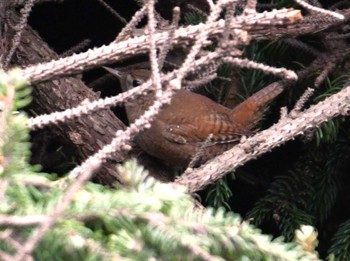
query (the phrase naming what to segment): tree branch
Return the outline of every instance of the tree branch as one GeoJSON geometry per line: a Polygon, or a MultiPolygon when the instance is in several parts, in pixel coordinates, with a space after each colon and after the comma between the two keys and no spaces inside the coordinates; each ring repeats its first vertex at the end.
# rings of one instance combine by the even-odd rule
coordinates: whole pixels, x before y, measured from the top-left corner
{"type": "Polygon", "coordinates": [[[213,183],[224,176],[228,172],[233,170],[251,160],[283,144],[310,129],[318,127],[323,123],[339,115],[349,115],[350,111],[350,85],[338,93],[333,95],[304,111],[296,118],[284,117],[279,122],[267,129],[258,133],[253,136],[248,138],[228,151],[204,164],[197,169],[191,170],[178,178],[175,183],[183,185],[187,188],[188,192],[191,193],[201,190],[208,185],[213,183]]]}
{"type": "MultiPolygon", "coordinates": [[[[148,35],[144,35],[136,37],[90,50],[86,52],[40,64],[34,65],[23,69],[23,76],[31,81],[31,83],[37,83],[60,76],[76,74],[88,69],[104,64],[122,60],[139,54],[143,54],[149,51],[148,35]]],[[[276,39],[287,34],[291,36],[314,31],[317,28],[326,28],[330,25],[305,26],[303,31],[300,27],[294,33],[287,28],[295,27],[295,23],[301,21],[302,17],[299,10],[284,9],[280,10],[274,10],[270,12],[260,13],[253,15],[248,15],[243,18],[238,17],[232,21],[230,29],[246,30],[253,39],[276,39]],[[265,33],[268,29],[269,34],[265,33]]],[[[173,38],[174,46],[183,46],[193,42],[201,31],[209,31],[208,37],[213,37],[223,33],[227,27],[224,20],[220,20],[209,25],[202,24],[184,27],[177,29],[173,38]]],[[[170,30],[156,33],[154,36],[156,46],[161,47],[165,41],[169,39],[170,30]]],[[[210,44],[209,41],[206,45],[210,44]]]]}

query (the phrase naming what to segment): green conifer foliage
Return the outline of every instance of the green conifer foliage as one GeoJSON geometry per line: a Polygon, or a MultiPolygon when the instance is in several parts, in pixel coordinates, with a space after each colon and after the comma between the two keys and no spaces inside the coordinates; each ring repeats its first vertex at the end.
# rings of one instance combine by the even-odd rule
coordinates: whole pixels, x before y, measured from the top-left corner
{"type": "Polygon", "coordinates": [[[195,206],[191,197],[185,193],[184,188],[158,182],[148,177],[144,169],[132,161],[117,167],[124,184],[112,189],[88,182],[70,198],[64,197],[68,187],[73,186],[75,181],[67,181],[65,177],[51,182],[45,173],[40,173],[28,164],[29,146],[25,115],[16,111],[29,102],[29,89],[18,73],[14,71],[8,74],[0,72],[0,118],[2,122],[0,129],[1,152],[0,157],[0,225],[0,259],[18,260],[32,258],[36,260],[317,260],[317,256],[313,251],[295,243],[283,243],[281,239],[272,240],[270,236],[264,235],[250,224],[243,222],[236,214],[222,210],[202,209],[195,206]],[[37,244],[32,242],[33,238],[42,226],[48,226],[46,232],[38,238],[37,244]],[[56,211],[57,206],[63,205],[62,200],[69,201],[62,214],[56,211]]]}

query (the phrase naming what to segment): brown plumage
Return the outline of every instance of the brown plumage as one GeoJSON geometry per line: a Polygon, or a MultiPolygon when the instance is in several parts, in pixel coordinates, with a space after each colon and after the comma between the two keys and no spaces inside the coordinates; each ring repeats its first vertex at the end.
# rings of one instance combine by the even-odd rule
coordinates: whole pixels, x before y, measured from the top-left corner
{"type": "MultiPolygon", "coordinates": [[[[188,165],[195,156],[195,160],[194,165],[198,165],[203,163],[209,159],[215,157],[236,144],[242,135],[249,135],[251,131],[262,115],[265,106],[284,90],[279,84],[272,84],[259,91],[231,110],[215,102],[204,96],[185,90],[179,90],[173,96],[170,104],[164,106],[151,124],[151,127],[139,133],[136,138],[136,142],[144,151],[153,156],[162,160],[169,165],[179,167],[184,167],[188,165]]],[[[141,69],[137,69],[126,71],[119,71],[106,68],[120,79],[121,85],[124,91],[137,86],[141,84],[149,78],[150,74],[149,70],[141,69]]],[[[132,103],[126,105],[126,110],[130,123],[141,116],[144,112],[153,102],[153,95],[149,95],[145,98],[136,100],[132,103]]]]}

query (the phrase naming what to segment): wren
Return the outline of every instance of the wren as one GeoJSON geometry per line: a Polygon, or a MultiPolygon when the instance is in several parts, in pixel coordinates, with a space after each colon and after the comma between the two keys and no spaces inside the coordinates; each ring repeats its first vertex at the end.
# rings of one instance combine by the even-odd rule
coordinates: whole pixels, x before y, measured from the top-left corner
{"type": "MultiPolygon", "coordinates": [[[[159,113],[151,123],[151,127],[140,132],[135,138],[138,145],[147,153],[163,161],[167,165],[178,168],[185,168],[191,161],[191,165],[197,166],[218,155],[229,149],[239,142],[240,138],[244,135],[250,135],[257,122],[261,119],[265,106],[283,91],[282,85],[274,83],[267,86],[254,94],[234,108],[229,109],[206,97],[187,90],[178,90],[173,96],[170,104],[164,105],[159,113]]],[[[118,77],[123,91],[127,91],[144,83],[151,75],[150,70],[146,69],[117,70],[109,68],[105,68],[111,73],[118,77]]],[[[154,95],[149,95],[141,100],[126,104],[126,110],[129,121],[132,122],[142,115],[153,102],[154,95]]]]}

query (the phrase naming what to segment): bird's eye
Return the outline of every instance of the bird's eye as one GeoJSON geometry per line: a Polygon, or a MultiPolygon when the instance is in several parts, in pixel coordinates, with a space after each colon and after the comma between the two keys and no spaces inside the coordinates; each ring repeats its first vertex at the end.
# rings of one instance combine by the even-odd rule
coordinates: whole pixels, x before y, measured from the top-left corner
{"type": "Polygon", "coordinates": [[[135,87],[136,87],[142,84],[142,81],[138,80],[139,79],[134,79],[132,82],[132,86],[135,87]]]}

